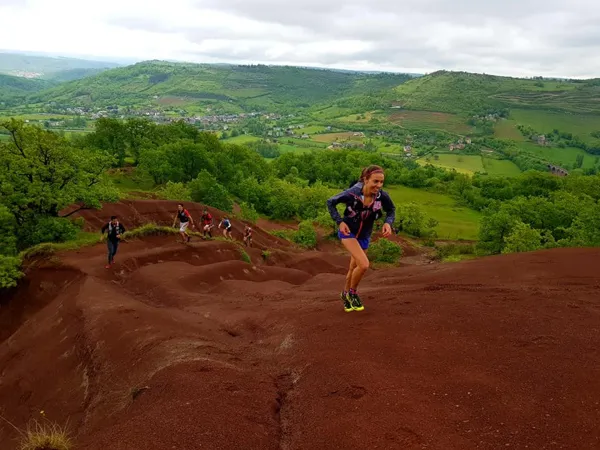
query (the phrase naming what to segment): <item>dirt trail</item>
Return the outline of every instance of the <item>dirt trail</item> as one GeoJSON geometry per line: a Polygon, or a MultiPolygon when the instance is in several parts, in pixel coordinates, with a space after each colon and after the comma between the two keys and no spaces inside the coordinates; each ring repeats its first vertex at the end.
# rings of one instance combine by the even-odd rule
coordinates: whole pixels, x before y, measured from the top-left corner
{"type": "MultiPolygon", "coordinates": [[[[253,264],[243,263],[235,243],[194,241],[186,246],[165,237],[130,242],[121,246],[114,269],[104,270],[104,245],[59,255],[46,266],[31,270],[29,282],[1,305],[0,318],[3,333],[0,342],[0,414],[22,427],[42,409],[51,420],[69,423],[77,438],[77,450],[182,449],[470,449],[600,449],[600,276],[596,268],[599,249],[560,249],[439,265],[416,266],[369,272],[360,290],[367,310],[345,314],[338,298],[348,257],[320,252],[296,252],[280,247],[264,262],[259,249],[251,252],[253,264]]],[[[15,450],[15,431],[0,422],[1,449],[15,450]]]]}

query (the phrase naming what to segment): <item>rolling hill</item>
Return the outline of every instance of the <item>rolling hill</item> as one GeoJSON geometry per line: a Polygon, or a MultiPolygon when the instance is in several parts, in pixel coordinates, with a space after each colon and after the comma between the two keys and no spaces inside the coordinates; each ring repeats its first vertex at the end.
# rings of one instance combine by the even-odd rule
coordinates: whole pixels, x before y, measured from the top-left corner
{"type": "Polygon", "coordinates": [[[533,109],[580,114],[600,114],[600,79],[578,80],[568,80],[526,79],[458,72],[439,71],[410,81],[396,87],[393,92],[397,103],[408,109],[436,111],[451,113],[467,114],[492,108],[506,108],[533,109]]]}
{"type": "Polygon", "coordinates": [[[35,103],[56,102],[60,104],[103,106],[116,103],[122,106],[172,105],[184,108],[210,104],[219,105],[227,110],[274,109],[308,107],[318,103],[331,102],[343,96],[372,94],[382,90],[388,90],[412,78],[410,75],[394,74],[368,74],[276,66],[239,66],[209,65],[155,61],[147,61],[126,67],[109,70],[94,76],[66,83],[33,96],[29,101],[35,103]]]}
{"type": "Polygon", "coordinates": [[[111,68],[118,67],[119,64],[110,62],[86,60],[74,58],[41,56],[17,53],[8,53],[0,52],[0,73],[31,78],[38,78],[53,79],[55,75],[65,71],[92,69],[97,70],[105,70],[111,68]]]}
{"type": "Polygon", "coordinates": [[[15,96],[25,95],[45,89],[55,85],[56,83],[46,80],[31,79],[3,74],[0,73],[0,103],[15,96]]]}

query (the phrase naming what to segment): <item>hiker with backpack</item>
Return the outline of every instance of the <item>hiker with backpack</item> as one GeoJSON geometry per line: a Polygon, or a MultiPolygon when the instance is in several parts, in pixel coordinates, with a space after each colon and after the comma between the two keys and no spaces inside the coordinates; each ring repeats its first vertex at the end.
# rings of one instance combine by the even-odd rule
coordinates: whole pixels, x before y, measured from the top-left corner
{"type": "Polygon", "coordinates": [[[118,220],[117,216],[112,215],[110,221],[103,226],[101,230],[102,237],[106,231],[108,231],[107,236],[108,263],[104,268],[109,269],[114,263],[114,256],[116,255],[121,237],[122,234],[125,233],[125,228],[118,220]]]}

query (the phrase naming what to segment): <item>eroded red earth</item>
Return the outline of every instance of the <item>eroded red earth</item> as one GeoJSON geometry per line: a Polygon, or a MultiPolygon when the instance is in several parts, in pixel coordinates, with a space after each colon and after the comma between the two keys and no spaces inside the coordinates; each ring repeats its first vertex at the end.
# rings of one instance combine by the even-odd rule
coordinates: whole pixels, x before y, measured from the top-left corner
{"type": "MultiPolygon", "coordinates": [[[[46,417],[63,425],[68,421],[79,449],[93,450],[236,449],[600,449],[600,282],[598,249],[563,249],[494,257],[451,264],[436,264],[370,271],[360,288],[366,311],[345,313],[338,298],[349,258],[342,253],[296,251],[260,229],[254,234],[261,247],[249,251],[253,264],[243,262],[236,244],[196,239],[186,246],[176,242],[176,237],[154,237],[121,244],[114,268],[105,270],[105,248],[102,244],[39,261],[29,269],[27,279],[18,290],[3,296],[0,311],[0,414],[20,428],[44,409],[46,417]],[[260,248],[273,249],[265,262],[260,248]]],[[[174,203],[146,201],[120,205],[82,214],[95,230],[115,210],[129,227],[151,220],[169,222],[174,203]]],[[[0,421],[0,449],[15,450],[17,434],[8,424],[0,421]]],[[[234,237],[243,228],[234,222],[234,237]]],[[[197,221],[201,210],[191,209],[197,221]]]]}

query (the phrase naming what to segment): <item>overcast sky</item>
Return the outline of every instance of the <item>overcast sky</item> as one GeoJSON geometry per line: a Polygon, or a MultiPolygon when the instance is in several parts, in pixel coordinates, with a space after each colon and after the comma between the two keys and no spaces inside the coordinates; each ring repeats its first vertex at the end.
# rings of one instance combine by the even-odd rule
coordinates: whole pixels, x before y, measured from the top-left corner
{"type": "Polygon", "coordinates": [[[0,49],[51,52],[55,54],[110,58],[182,60],[200,62],[232,62],[301,65],[371,70],[387,70],[426,73],[441,69],[521,76],[600,77],[600,0],[427,0],[250,0],[0,0],[0,49]]]}

